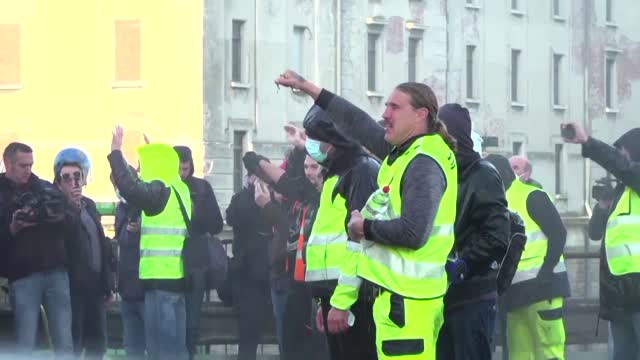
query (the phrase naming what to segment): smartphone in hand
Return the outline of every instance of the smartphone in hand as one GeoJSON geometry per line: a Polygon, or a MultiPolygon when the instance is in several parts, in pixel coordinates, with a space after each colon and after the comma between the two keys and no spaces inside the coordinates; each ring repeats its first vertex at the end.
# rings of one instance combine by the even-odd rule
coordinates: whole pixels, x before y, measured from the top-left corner
{"type": "Polygon", "coordinates": [[[566,139],[570,140],[575,138],[576,134],[576,132],[575,127],[571,124],[563,124],[565,125],[561,125],[561,136],[566,139]]]}

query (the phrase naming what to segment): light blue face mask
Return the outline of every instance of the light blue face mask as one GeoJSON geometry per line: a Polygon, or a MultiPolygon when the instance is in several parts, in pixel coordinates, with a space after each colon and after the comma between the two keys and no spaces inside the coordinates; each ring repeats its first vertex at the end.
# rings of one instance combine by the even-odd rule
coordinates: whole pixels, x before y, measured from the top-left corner
{"type": "Polygon", "coordinates": [[[318,162],[322,162],[327,159],[327,154],[322,152],[320,148],[321,142],[313,139],[307,138],[305,142],[305,148],[309,156],[314,160],[318,162]]]}

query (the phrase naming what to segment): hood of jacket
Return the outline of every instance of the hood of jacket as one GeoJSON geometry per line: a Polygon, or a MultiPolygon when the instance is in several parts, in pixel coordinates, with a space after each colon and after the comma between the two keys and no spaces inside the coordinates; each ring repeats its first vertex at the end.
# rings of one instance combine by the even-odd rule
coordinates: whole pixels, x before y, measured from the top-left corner
{"type": "Polygon", "coordinates": [[[137,150],[140,167],[139,177],[146,182],[156,180],[160,180],[166,184],[170,184],[176,181],[181,181],[179,174],[179,159],[178,154],[170,145],[159,143],[141,145],[137,150]]]}

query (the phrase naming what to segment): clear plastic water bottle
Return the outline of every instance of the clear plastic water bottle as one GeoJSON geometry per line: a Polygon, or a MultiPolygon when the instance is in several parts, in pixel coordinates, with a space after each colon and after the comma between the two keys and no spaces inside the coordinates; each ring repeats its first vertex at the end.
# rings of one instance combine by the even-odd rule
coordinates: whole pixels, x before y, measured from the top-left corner
{"type": "MultiPolygon", "coordinates": [[[[387,185],[377,190],[371,194],[365,205],[361,210],[361,214],[364,219],[375,220],[384,220],[389,219],[388,213],[389,207],[389,186],[387,185]]],[[[364,249],[370,248],[374,243],[366,239],[362,239],[361,243],[364,249]]]]}
{"type": "Polygon", "coordinates": [[[383,219],[389,218],[387,213],[389,204],[389,185],[379,188],[379,189],[372,193],[366,203],[361,212],[362,217],[370,220],[383,219]]]}

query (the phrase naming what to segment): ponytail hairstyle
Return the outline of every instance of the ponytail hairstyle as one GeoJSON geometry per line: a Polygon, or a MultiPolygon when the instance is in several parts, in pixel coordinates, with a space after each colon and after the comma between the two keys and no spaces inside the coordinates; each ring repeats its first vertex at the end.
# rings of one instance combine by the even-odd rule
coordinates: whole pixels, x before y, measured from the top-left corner
{"type": "Polygon", "coordinates": [[[438,103],[435,94],[431,88],[425,84],[414,82],[406,82],[396,86],[396,89],[406,94],[410,97],[410,104],[415,109],[426,108],[428,111],[427,120],[427,133],[431,134],[435,133],[439,134],[452,151],[456,151],[456,141],[448,132],[444,123],[437,117],[438,107],[438,103]]]}

